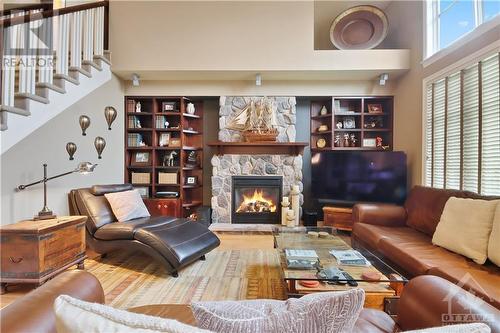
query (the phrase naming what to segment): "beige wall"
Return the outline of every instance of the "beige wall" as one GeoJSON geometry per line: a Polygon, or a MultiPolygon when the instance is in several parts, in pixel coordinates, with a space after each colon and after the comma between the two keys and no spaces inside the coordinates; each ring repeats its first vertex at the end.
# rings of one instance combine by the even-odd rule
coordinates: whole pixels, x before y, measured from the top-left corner
{"type": "Polygon", "coordinates": [[[123,88],[119,79],[113,77],[110,81],[85,97],[48,122],[1,156],[1,224],[9,224],[23,219],[30,218],[43,207],[43,185],[36,185],[20,192],[15,190],[18,185],[32,182],[43,178],[42,164],[47,162],[49,177],[74,169],[79,161],[88,161],[99,164],[93,173],[86,175],[73,174],[48,182],[48,199],[49,207],[58,215],[68,214],[67,194],[70,189],[89,186],[95,184],[123,183],[124,147],[123,88]],[[103,111],[106,105],[114,106],[118,112],[118,116],[113,124],[111,132],[108,130],[103,111]],[[107,142],[102,159],[98,160],[93,141],[96,136],[102,136],[107,142]],[[91,125],[87,131],[87,136],[82,136],[78,121],[78,117],[84,113],[91,118],[91,125]],[[76,143],[78,148],[76,152],[74,161],[69,161],[65,146],[70,141],[76,143]]]}

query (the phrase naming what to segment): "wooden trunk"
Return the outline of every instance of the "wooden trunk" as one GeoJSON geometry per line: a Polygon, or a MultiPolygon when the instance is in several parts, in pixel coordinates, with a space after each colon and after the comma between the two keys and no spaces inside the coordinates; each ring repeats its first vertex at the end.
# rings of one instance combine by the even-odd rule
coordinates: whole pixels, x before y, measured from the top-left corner
{"type": "Polygon", "coordinates": [[[324,226],[332,226],[340,230],[352,231],[352,208],[338,207],[330,207],[326,206],[323,208],[324,218],[324,226]]]}
{"type": "Polygon", "coordinates": [[[82,266],[85,258],[85,224],[87,217],[83,216],[72,216],[40,221],[26,221],[4,226],[0,230],[1,260],[1,282],[3,287],[7,283],[35,283],[40,284],[71,266],[77,264],[82,266]]]}

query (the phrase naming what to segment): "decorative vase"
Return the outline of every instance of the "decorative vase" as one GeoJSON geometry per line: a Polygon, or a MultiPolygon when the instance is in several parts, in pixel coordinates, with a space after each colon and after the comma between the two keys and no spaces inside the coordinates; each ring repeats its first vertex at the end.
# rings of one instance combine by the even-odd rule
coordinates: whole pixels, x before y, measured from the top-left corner
{"type": "Polygon", "coordinates": [[[290,205],[289,198],[287,197],[283,197],[281,204],[282,205],[281,220],[281,224],[284,226],[288,225],[287,224],[287,214],[289,210],[289,203],[290,205]]]}
{"type": "Polygon", "coordinates": [[[292,189],[290,193],[291,209],[294,213],[294,225],[297,226],[299,225],[300,215],[300,205],[299,196],[300,192],[299,187],[298,185],[292,185],[292,189]]]}
{"type": "Polygon", "coordinates": [[[107,122],[108,126],[108,130],[111,130],[111,124],[113,123],[117,116],[117,112],[115,108],[111,106],[106,106],[104,112],[105,118],[107,122]]]}
{"type": "Polygon", "coordinates": [[[66,150],[69,155],[69,160],[74,160],[74,158],[73,156],[77,149],[77,148],[76,144],[72,142],[68,142],[66,145],[66,150]]]}
{"type": "Polygon", "coordinates": [[[193,103],[188,103],[186,109],[187,113],[191,115],[193,115],[195,112],[195,107],[193,103]]]}
{"type": "Polygon", "coordinates": [[[97,136],[94,141],[94,145],[98,154],[98,159],[101,159],[102,157],[101,155],[106,145],[106,142],[104,138],[97,136]]]}
{"type": "Polygon", "coordinates": [[[91,121],[89,117],[85,115],[81,115],[79,118],[79,123],[82,130],[82,135],[85,136],[86,136],[86,131],[90,125],[91,121]]]}

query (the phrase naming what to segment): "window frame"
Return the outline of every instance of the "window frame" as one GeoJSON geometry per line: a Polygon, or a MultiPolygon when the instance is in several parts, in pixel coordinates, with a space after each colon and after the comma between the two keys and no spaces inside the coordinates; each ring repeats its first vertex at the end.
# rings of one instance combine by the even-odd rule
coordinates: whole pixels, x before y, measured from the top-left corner
{"type": "Polygon", "coordinates": [[[427,77],[422,80],[422,109],[421,122],[422,126],[421,137],[421,175],[420,183],[423,187],[427,182],[426,174],[427,172],[426,166],[427,162],[427,142],[425,142],[428,134],[427,131],[427,111],[426,107],[428,102],[427,95],[427,89],[428,85],[436,82],[473,65],[491,56],[500,52],[500,40],[470,55],[434,74],[427,77]]]}
{"type": "Polygon", "coordinates": [[[424,51],[422,64],[424,68],[428,66],[463,46],[463,45],[500,25],[500,15],[497,15],[492,19],[486,22],[484,22],[483,4],[484,0],[471,0],[474,4],[474,28],[469,32],[464,34],[445,48],[439,49],[439,6],[440,0],[426,0],[423,8],[425,21],[424,30],[424,51]]]}

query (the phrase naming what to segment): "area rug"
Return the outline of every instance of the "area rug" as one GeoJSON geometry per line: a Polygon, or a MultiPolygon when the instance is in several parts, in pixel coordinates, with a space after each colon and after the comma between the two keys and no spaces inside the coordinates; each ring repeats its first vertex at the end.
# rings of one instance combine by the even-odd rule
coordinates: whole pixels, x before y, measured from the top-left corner
{"type": "Polygon", "coordinates": [[[145,255],[120,252],[110,253],[105,259],[86,260],[86,270],[96,276],[103,286],[107,304],[117,308],[125,309],[138,306],[153,304],[188,304],[193,301],[234,300],[266,298],[271,299],[286,299],[284,286],[280,275],[279,258],[277,251],[273,249],[257,250],[214,250],[206,256],[206,261],[198,261],[179,272],[179,277],[175,278],[171,277],[161,265],[145,255]]]}

